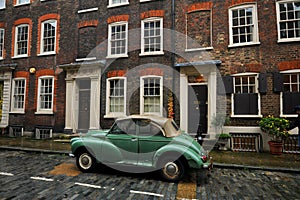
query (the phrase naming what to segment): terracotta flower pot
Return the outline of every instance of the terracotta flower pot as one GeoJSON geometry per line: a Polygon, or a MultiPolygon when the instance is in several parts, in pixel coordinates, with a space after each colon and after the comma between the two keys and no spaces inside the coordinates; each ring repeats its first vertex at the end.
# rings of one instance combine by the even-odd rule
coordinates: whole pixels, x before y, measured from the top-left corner
{"type": "Polygon", "coordinates": [[[283,151],[283,144],[282,142],[278,142],[270,141],[268,142],[270,149],[270,153],[274,155],[281,155],[283,151]]]}

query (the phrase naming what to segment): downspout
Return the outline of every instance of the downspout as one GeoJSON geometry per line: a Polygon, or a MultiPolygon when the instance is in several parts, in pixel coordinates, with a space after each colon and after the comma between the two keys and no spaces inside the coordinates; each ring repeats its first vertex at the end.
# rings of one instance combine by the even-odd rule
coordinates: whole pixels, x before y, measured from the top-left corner
{"type": "Polygon", "coordinates": [[[172,30],[171,37],[171,65],[173,69],[172,72],[172,92],[173,108],[172,113],[173,111],[172,119],[173,117],[175,121],[176,114],[175,113],[175,101],[176,95],[174,95],[175,89],[175,80],[176,76],[175,61],[175,26],[175,0],[171,0],[171,32],[172,30]]]}

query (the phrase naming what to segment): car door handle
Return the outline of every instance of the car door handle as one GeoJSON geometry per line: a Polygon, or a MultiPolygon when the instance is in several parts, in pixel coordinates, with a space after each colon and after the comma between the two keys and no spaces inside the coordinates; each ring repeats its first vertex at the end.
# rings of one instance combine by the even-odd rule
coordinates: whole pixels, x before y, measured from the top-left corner
{"type": "Polygon", "coordinates": [[[133,142],[137,141],[137,138],[132,138],[131,141],[133,142]]]}

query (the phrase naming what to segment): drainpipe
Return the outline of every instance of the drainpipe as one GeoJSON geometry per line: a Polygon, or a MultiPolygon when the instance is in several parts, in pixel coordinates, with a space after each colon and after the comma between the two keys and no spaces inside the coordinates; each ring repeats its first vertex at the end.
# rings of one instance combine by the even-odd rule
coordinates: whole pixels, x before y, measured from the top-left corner
{"type": "Polygon", "coordinates": [[[172,88],[173,106],[173,117],[175,121],[175,99],[176,95],[174,95],[175,89],[175,81],[176,75],[175,70],[176,72],[175,65],[175,31],[175,0],[171,0],[171,32],[172,30],[171,37],[171,51],[172,49],[171,56],[171,65],[173,69],[172,72],[172,88]]]}

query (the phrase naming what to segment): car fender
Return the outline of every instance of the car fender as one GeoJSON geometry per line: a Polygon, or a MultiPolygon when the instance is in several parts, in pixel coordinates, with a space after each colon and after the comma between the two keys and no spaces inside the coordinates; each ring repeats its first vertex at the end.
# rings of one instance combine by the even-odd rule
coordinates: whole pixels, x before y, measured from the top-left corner
{"type": "Polygon", "coordinates": [[[174,154],[179,157],[184,156],[190,168],[202,168],[203,164],[203,162],[201,158],[201,156],[191,149],[190,149],[187,147],[181,145],[175,144],[170,144],[172,145],[168,145],[164,146],[157,151],[154,156],[154,166],[157,167],[158,165],[158,160],[159,160],[161,156],[168,154],[168,155],[173,154],[174,154]]]}
{"type": "Polygon", "coordinates": [[[75,156],[78,150],[78,149],[82,148],[82,147],[86,149],[96,158],[97,162],[107,162],[111,163],[117,162],[122,160],[122,154],[118,147],[107,141],[94,138],[75,138],[71,140],[71,142],[72,152],[75,156]]]}
{"type": "Polygon", "coordinates": [[[74,155],[75,155],[75,157],[78,152],[79,151],[84,148],[84,149],[88,150],[91,155],[98,161],[99,161],[99,155],[101,152],[102,141],[100,140],[93,140],[89,138],[73,138],[71,141],[71,148],[74,155]]]}

